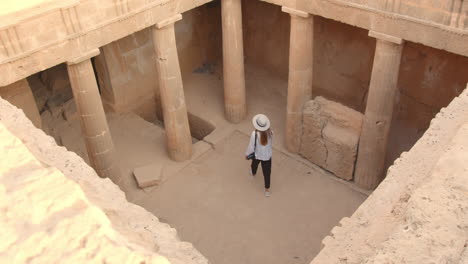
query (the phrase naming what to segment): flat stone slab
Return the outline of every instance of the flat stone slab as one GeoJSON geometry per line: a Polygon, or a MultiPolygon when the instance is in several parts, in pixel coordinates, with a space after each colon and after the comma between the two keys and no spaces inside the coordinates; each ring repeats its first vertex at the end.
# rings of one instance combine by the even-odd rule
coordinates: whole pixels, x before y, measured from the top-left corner
{"type": "Polygon", "coordinates": [[[133,173],[139,187],[141,188],[145,188],[153,186],[160,184],[162,176],[162,168],[163,168],[162,164],[156,163],[140,167],[134,169],[133,173]]]}

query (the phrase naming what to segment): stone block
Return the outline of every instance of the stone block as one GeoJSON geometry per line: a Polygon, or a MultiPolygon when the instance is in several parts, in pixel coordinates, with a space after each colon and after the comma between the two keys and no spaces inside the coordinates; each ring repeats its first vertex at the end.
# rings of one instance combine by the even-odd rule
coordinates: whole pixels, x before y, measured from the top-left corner
{"type": "Polygon", "coordinates": [[[70,100],[63,104],[63,117],[68,121],[72,121],[78,119],[78,114],[75,102],[73,101],[75,100],[70,100]]]}
{"type": "Polygon", "coordinates": [[[27,80],[30,86],[37,105],[39,112],[42,113],[45,109],[45,108],[47,101],[51,95],[50,91],[48,90],[42,82],[39,77],[39,74],[35,74],[27,78],[27,80]]]}
{"type": "Polygon", "coordinates": [[[40,73],[40,77],[42,81],[51,94],[47,102],[50,107],[56,107],[73,98],[73,94],[72,92],[67,70],[65,64],[61,64],[40,73]]]}
{"type": "Polygon", "coordinates": [[[37,128],[42,128],[42,122],[35,99],[29,84],[26,79],[24,79],[4,87],[0,87],[0,97],[1,97],[22,110],[25,114],[37,128]]]}
{"type": "Polygon", "coordinates": [[[41,80],[50,91],[55,94],[55,93],[71,89],[70,83],[66,66],[65,64],[61,64],[46,70],[42,72],[40,75],[41,80]]]}
{"type": "Polygon", "coordinates": [[[318,97],[306,103],[303,113],[303,131],[301,141],[300,154],[310,161],[327,170],[333,173],[338,177],[347,180],[352,180],[362,122],[363,118],[362,114],[354,110],[335,102],[329,101],[322,97],[318,97]]]}
{"type": "Polygon", "coordinates": [[[157,185],[161,182],[162,174],[162,170],[163,166],[162,165],[157,163],[152,164],[140,167],[134,169],[133,173],[139,187],[141,188],[145,188],[157,185]]]}

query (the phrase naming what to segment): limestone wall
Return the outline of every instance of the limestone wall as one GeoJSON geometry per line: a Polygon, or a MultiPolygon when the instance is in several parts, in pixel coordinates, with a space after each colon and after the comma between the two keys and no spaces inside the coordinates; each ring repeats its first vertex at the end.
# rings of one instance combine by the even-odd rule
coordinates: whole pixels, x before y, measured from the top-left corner
{"type": "Polygon", "coordinates": [[[242,5],[244,45],[244,50],[245,62],[270,71],[286,79],[288,75],[289,47],[290,25],[290,16],[281,11],[281,7],[259,1],[243,0],[242,5]]]}
{"type": "Polygon", "coordinates": [[[410,151],[401,155],[390,168],[386,178],[372,194],[356,211],[351,217],[342,219],[339,226],[333,228],[330,235],[323,240],[324,247],[311,263],[397,263],[466,263],[467,258],[468,216],[468,198],[467,194],[468,166],[466,159],[468,155],[468,88],[447,107],[443,109],[431,123],[430,127],[410,151]]]}
{"type": "Polygon", "coordinates": [[[96,71],[103,103],[106,111],[121,112],[129,112],[133,111],[140,114],[148,120],[155,119],[155,101],[154,94],[157,88],[157,76],[153,42],[152,39],[151,28],[148,28],[101,47],[101,54],[95,58],[96,71]]]}
{"type": "MultiPolygon", "coordinates": [[[[72,60],[82,54],[101,47],[117,40],[144,29],[173,16],[209,2],[211,0],[156,0],[152,1],[140,0],[124,0],[120,1],[108,0],[65,0],[61,1],[48,1],[39,5],[25,6],[21,9],[15,10],[8,9],[0,14],[0,34],[3,44],[0,48],[0,71],[2,75],[0,86],[4,86],[61,63],[72,60]]],[[[4,8],[10,1],[0,2],[0,8],[4,8]]]]}
{"type": "MultiPolygon", "coordinates": [[[[36,1],[41,5],[24,5],[15,9],[7,8],[0,16],[0,35],[4,43],[0,48],[0,71],[3,75],[0,86],[5,86],[35,73],[75,58],[81,55],[151,26],[178,13],[183,13],[212,0],[156,0],[152,1],[136,0],[124,0],[120,1],[108,0],[99,1],[95,0],[36,1]]],[[[305,12],[324,17],[369,30],[373,30],[418,43],[466,56],[468,55],[467,39],[467,1],[455,0],[440,1],[384,0],[375,1],[359,0],[352,1],[336,0],[262,0],[274,4],[297,8],[305,12]]],[[[5,9],[11,1],[0,2],[0,8],[5,9]]]]}
{"type": "Polygon", "coordinates": [[[176,39],[181,71],[183,79],[189,74],[209,64],[218,64],[222,62],[222,52],[221,13],[219,1],[215,1],[196,8],[182,14],[184,18],[175,24],[176,39]]]}
{"type": "Polygon", "coordinates": [[[21,80],[1,89],[0,90],[0,96],[12,104],[21,109],[25,114],[33,123],[37,128],[41,128],[42,124],[37,105],[34,97],[30,87],[26,80],[21,80]]]}
{"type": "MultiPolygon", "coordinates": [[[[399,92],[393,118],[390,135],[390,139],[386,162],[387,167],[399,156],[402,151],[407,151],[422,135],[437,112],[465,89],[465,85],[468,81],[468,57],[453,54],[407,41],[404,47],[400,69],[400,77],[398,82],[399,92]]],[[[375,48],[375,39],[367,36],[369,31],[317,16],[314,19],[314,37],[313,96],[322,96],[364,113],[375,48]]],[[[289,41],[283,41],[289,38],[289,15],[282,12],[279,6],[257,1],[244,1],[244,14],[250,21],[244,22],[246,61],[278,75],[287,77],[289,41]],[[274,48],[269,48],[266,43],[274,43],[274,48]],[[257,35],[262,41],[256,41],[257,35]]]]}
{"type": "Polygon", "coordinates": [[[53,139],[45,135],[43,131],[36,129],[20,110],[0,98],[0,209],[4,212],[1,216],[0,262],[5,263],[156,263],[200,264],[209,262],[189,243],[180,241],[175,230],[142,208],[127,202],[123,192],[108,179],[102,179],[76,154],[56,145],[53,139]]]}
{"type": "MultiPolygon", "coordinates": [[[[159,93],[154,50],[151,27],[140,31],[101,47],[101,54],[95,58],[95,63],[104,106],[107,111],[118,112],[135,112],[147,120],[162,119],[162,113],[160,107],[159,93]]],[[[208,64],[215,64],[221,62],[221,39],[220,8],[209,4],[183,13],[183,19],[175,24],[176,38],[179,60],[183,78],[198,68],[208,64]]]]}

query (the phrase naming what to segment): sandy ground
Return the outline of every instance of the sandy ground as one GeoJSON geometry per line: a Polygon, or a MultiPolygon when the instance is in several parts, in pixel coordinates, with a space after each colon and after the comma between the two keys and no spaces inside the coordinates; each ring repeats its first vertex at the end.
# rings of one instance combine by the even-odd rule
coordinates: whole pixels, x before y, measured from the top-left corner
{"type": "Polygon", "coordinates": [[[288,263],[309,263],[319,251],[321,240],[343,216],[349,216],[364,200],[365,196],[336,181],[318,168],[308,166],[289,157],[278,151],[274,151],[272,180],[272,196],[268,198],[263,196],[263,177],[260,170],[254,179],[248,172],[249,163],[242,156],[248,136],[240,132],[235,132],[218,144],[215,149],[193,162],[162,185],[158,190],[140,197],[133,201],[154,213],[161,219],[177,229],[182,240],[191,242],[213,263],[227,264],[242,263],[246,264],[261,263],[281,264],[288,263]]]}
{"type": "MultiPolygon", "coordinates": [[[[224,120],[222,81],[217,73],[193,74],[184,79],[187,105],[190,112],[214,124],[217,128],[208,136],[194,145],[195,153],[191,161],[180,163],[170,162],[165,151],[165,135],[161,128],[132,114],[119,115],[113,114],[107,116],[110,128],[120,161],[120,165],[125,179],[121,188],[125,191],[128,200],[142,206],[177,229],[181,238],[194,244],[211,262],[216,264],[253,263],[309,263],[320,249],[320,242],[339,221],[342,217],[350,216],[367,197],[326,172],[294,155],[285,152],[283,140],[287,82],[261,71],[247,67],[246,78],[248,97],[248,118],[236,126],[224,120]],[[254,180],[248,174],[249,163],[243,158],[249,135],[252,129],[250,118],[260,112],[269,115],[275,133],[272,181],[273,196],[269,198],[263,197],[263,179],[261,169],[254,180]],[[132,175],[133,168],[150,164],[156,162],[164,165],[164,180],[160,187],[152,187],[139,190],[132,175]]],[[[86,158],[84,144],[80,137],[79,120],[60,124],[62,143],[69,149],[86,158]]]]}

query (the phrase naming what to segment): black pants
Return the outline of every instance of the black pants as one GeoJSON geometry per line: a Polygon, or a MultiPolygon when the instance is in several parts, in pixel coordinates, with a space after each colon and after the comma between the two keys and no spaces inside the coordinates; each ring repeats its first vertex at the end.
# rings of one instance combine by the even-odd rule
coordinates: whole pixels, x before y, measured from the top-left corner
{"type": "Polygon", "coordinates": [[[265,161],[261,160],[253,159],[251,165],[251,167],[253,175],[255,175],[256,174],[259,163],[261,163],[262,167],[263,174],[264,176],[265,188],[268,189],[270,188],[270,178],[271,172],[272,160],[265,161]]]}

